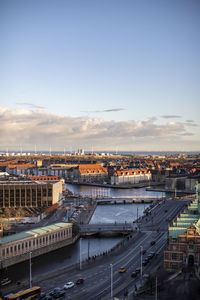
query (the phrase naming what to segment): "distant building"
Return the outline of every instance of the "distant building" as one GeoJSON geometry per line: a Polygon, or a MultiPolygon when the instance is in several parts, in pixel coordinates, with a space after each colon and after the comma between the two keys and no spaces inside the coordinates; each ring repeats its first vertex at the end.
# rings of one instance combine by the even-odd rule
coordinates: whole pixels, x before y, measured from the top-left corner
{"type": "Polygon", "coordinates": [[[43,182],[21,181],[0,181],[0,207],[3,208],[9,207],[7,208],[15,207],[13,208],[22,207],[47,207],[52,205],[58,202],[62,193],[62,182],[48,183],[43,182]]]}
{"type": "Polygon", "coordinates": [[[116,171],[112,177],[111,175],[111,183],[112,185],[129,184],[134,184],[143,182],[147,182],[151,180],[151,172],[146,169],[123,169],[125,170],[116,171]]]}
{"type": "Polygon", "coordinates": [[[84,183],[100,183],[107,182],[108,180],[108,172],[106,168],[99,164],[81,164],[83,165],[78,165],[78,166],[72,169],[72,172],[71,177],[73,182],[84,183]]]}
{"type": "Polygon", "coordinates": [[[37,166],[34,164],[26,163],[28,164],[9,164],[6,168],[6,172],[10,174],[11,175],[23,175],[21,174],[26,175],[31,174],[30,169],[34,168],[37,166]]]}
{"type": "Polygon", "coordinates": [[[196,198],[188,207],[188,208],[185,212],[180,214],[173,223],[173,225],[168,228],[168,245],[164,252],[164,266],[166,270],[171,271],[175,271],[181,269],[186,266],[194,266],[199,269],[200,265],[200,185],[197,185],[198,191],[196,198]]]}

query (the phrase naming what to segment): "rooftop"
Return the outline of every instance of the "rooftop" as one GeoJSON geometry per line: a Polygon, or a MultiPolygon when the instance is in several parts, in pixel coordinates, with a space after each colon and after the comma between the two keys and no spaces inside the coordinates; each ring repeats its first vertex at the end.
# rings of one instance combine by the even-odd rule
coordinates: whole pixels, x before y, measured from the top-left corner
{"type": "Polygon", "coordinates": [[[59,222],[61,223],[56,223],[48,226],[35,228],[34,229],[25,231],[15,234],[4,237],[2,237],[0,241],[0,245],[23,239],[34,236],[36,237],[37,236],[42,235],[48,232],[52,231],[57,230],[60,228],[61,228],[71,227],[72,225],[71,223],[59,222]]]}

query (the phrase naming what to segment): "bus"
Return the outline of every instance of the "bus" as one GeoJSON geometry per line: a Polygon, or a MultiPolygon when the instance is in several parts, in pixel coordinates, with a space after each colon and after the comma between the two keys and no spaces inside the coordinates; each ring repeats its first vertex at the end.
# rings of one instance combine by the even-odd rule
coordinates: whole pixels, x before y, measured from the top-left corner
{"type": "Polygon", "coordinates": [[[34,286],[34,287],[24,290],[18,292],[14,294],[10,294],[3,297],[3,299],[8,300],[16,300],[27,299],[27,300],[36,298],[37,296],[41,294],[41,288],[38,286],[34,286]]]}

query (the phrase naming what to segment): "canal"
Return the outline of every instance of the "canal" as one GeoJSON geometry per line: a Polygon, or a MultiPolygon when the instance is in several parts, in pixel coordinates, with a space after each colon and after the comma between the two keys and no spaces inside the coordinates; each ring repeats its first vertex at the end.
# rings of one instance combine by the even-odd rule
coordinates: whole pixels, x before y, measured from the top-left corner
{"type": "MultiPolygon", "coordinates": [[[[33,259],[32,262],[32,271],[33,279],[37,277],[38,274],[44,274],[76,263],[80,261],[80,239],[76,244],[66,247],[33,259]]],[[[99,223],[129,222],[133,222],[137,217],[142,216],[144,209],[149,206],[146,204],[122,204],[118,205],[98,205],[90,222],[94,224],[99,223]]],[[[96,187],[71,185],[67,184],[67,188],[74,193],[84,195],[95,195],[95,193],[103,195],[107,195],[111,197],[124,196],[161,196],[163,193],[146,191],[145,188],[137,189],[109,189],[105,192],[105,188],[98,188],[98,193],[96,187]]],[[[90,256],[99,255],[99,254],[107,251],[116,245],[121,239],[121,237],[118,236],[114,237],[101,237],[81,238],[81,259],[84,260],[90,256]]],[[[29,274],[29,262],[27,261],[15,266],[9,267],[6,271],[6,275],[15,282],[20,282],[28,278],[29,274]]]]}

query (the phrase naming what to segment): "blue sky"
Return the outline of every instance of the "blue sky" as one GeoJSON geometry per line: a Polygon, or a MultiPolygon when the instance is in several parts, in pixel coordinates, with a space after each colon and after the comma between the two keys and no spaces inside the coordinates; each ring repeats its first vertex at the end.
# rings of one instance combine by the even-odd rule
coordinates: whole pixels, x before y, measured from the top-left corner
{"type": "Polygon", "coordinates": [[[15,148],[20,142],[25,149],[33,148],[36,143],[38,149],[48,149],[50,144],[56,150],[85,147],[85,149],[108,150],[157,150],[196,151],[200,150],[199,120],[200,70],[200,39],[199,35],[200,21],[200,2],[196,0],[139,0],[123,1],[113,0],[89,1],[36,0],[22,1],[0,0],[0,115],[2,148],[15,148]]]}

